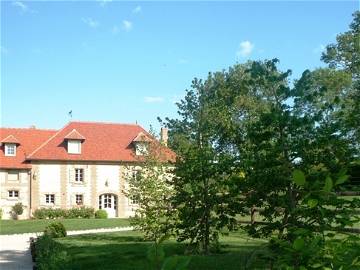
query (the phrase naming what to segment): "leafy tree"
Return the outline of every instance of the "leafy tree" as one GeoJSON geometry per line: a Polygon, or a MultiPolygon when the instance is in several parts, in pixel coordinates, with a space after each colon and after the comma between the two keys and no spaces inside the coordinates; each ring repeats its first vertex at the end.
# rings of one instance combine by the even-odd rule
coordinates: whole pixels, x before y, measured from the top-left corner
{"type": "Polygon", "coordinates": [[[233,228],[236,222],[235,217],[235,212],[229,211],[229,206],[232,202],[233,197],[230,194],[230,186],[226,177],[228,169],[231,164],[227,156],[215,151],[214,142],[212,139],[213,130],[211,129],[208,105],[205,100],[206,97],[204,93],[212,86],[209,80],[203,83],[201,80],[194,79],[191,90],[187,91],[186,97],[178,105],[181,119],[167,119],[166,125],[170,128],[171,145],[178,154],[175,170],[175,176],[172,182],[174,189],[174,195],[172,199],[172,203],[178,212],[178,220],[176,224],[176,229],[178,240],[181,241],[190,240],[189,248],[193,248],[197,252],[206,254],[210,252],[211,243],[217,244],[219,230],[224,227],[233,228]]]}
{"type": "Polygon", "coordinates": [[[135,216],[131,219],[131,223],[135,228],[144,233],[145,240],[150,240],[154,242],[148,253],[148,257],[155,268],[159,270],[164,257],[164,252],[161,243],[166,239],[172,235],[172,225],[176,212],[170,202],[170,197],[172,196],[173,190],[168,182],[171,177],[170,173],[172,165],[168,163],[168,157],[165,148],[154,141],[148,143],[147,150],[141,158],[141,166],[128,168],[130,173],[126,177],[129,185],[126,194],[131,201],[135,204],[135,216]]]}
{"type": "Polygon", "coordinates": [[[347,94],[344,104],[347,107],[343,114],[342,120],[349,133],[358,149],[360,149],[360,11],[356,11],[353,15],[353,20],[350,25],[350,29],[344,33],[337,35],[336,42],[335,44],[331,44],[327,46],[325,51],[322,56],[322,60],[326,63],[328,63],[330,68],[339,69],[349,74],[352,78],[352,84],[350,89],[347,94]]]}

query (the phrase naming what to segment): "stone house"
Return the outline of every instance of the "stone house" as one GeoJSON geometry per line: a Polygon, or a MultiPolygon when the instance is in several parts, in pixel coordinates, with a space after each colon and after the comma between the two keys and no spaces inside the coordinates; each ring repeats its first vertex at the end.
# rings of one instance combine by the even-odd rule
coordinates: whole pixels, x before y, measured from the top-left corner
{"type": "MultiPolygon", "coordinates": [[[[86,206],[106,210],[109,217],[129,217],[134,213],[135,203],[123,194],[127,187],[126,175],[134,173],[141,165],[141,158],[150,140],[159,145],[161,144],[140,126],[133,124],[100,123],[90,122],[71,122],[59,130],[48,130],[32,128],[0,128],[0,135],[1,148],[0,155],[0,177],[1,193],[0,206],[3,212],[3,218],[11,218],[11,207],[16,203],[21,202],[25,207],[24,214],[19,218],[30,218],[35,210],[39,208],[67,208],[86,206]]],[[[167,131],[164,127],[161,131],[162,149],[163,147],[167,161],[175,161],[175,153],[166,147],[167,139],[167,131]]]]}

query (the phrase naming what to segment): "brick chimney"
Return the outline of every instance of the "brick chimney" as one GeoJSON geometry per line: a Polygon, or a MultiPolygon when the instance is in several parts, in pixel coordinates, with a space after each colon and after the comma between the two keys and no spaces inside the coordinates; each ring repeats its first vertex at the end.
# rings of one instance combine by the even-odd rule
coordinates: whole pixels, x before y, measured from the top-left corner
{"type": "Polygon", "coordinates": [[[168,128],[166,128],[162,127],[161,129],[160,138],[161,142],[166,146],[167,146],[168,140],[168,128]]]}

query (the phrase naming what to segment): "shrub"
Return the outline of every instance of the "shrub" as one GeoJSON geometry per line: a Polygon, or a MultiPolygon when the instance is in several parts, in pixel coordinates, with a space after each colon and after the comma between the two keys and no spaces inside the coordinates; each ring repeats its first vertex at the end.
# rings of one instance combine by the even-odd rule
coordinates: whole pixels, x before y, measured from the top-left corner
{"type": "Polygon", "coordinates": [[[2,218],[3,211],[2,208],[0,208],[0,221],[2,218]]]}
{"type": "Polygon", "coordinates": [[[36,269],[41,270],[57,270],[68,269],[68,256],[62,245],[53,240],[53,239],[50,235],[44,234],[45,235],[38,237],[34,245],[35,249],[33,253],[35,257],[36,269]]]}
{"type": "Polygon", "coordinates": [[[63,209],[43,208],[37,209],[33,214],[34,218],[39,219],[45,219],[50,218],[48,219],[67,218],[93,218],[94,216],[94,208],[83,206],[85,207],[77,208],[77,207],[69,209],[63,209]]]}
{"type": "Polygon", "coordinates": [[[100,209],[96,211],[95,214],[95,218],[100,219],[106,219],[107,217],[107,212],[104,210],[100,209]]]}
{"type": "Polygon", "coordinates": [[[52,238],[56,238],[65,237],[67,234],[66,229],[62,223],[60,222],[53,222],[46,227],[43,234],[51,236],[52,238]]]}
{"type": "Polygon", "coordinates": [[[16,220],[17,219],[19,215],[23,214],[24,208],[23,204],[21,203],[16,203],[13,207],[12,205],[12,210],[13,216],[16,220]]]}

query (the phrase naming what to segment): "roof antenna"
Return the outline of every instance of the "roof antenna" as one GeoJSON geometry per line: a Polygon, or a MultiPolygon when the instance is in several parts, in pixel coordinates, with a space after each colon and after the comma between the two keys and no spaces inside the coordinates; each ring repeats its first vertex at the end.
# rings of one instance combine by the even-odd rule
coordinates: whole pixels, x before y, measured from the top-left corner
{"type": "Polygon", "coordinates": [[[68,115],[70,118],[71,120],[72,118],[72,111],[71,109],[68,113],[68,115]]]}
{"type": "Polygon", "coordinates": [[[138,121],[136,120],[135,122],[137,126],[138,122],[138,121]]]}

